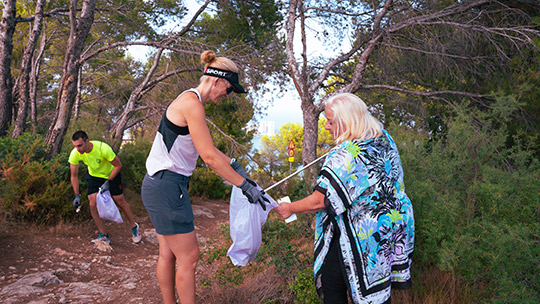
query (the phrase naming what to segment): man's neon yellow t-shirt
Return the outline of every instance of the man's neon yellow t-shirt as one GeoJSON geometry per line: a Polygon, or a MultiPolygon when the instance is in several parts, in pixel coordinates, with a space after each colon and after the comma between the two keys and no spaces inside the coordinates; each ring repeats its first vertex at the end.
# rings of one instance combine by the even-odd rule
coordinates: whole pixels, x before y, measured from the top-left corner
{"type": "Polygon", "coordinates": [[[74,165],[78,165],[80,161],[87,165],[89,173],[91,176],[108,179],[114,167],[110,162],[117,156],[112,149],[108,144],[98,141],[89,141],[93,144],[93,148],[91,152],[82,154],[78,152],[75,147],[71,152],[69,158],[69,163],[74,165]]]}

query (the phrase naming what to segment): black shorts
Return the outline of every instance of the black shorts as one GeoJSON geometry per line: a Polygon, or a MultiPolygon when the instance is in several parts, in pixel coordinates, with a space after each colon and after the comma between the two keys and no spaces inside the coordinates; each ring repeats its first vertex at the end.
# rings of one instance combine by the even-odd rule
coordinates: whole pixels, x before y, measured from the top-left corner
{"type": "Polygon", "coordinates": [[[165,170],[157,172],[154,176],[145,175],[142,185],[141,192],[143,203],[158,234],[164,235],[181,234],[188,233],[194,231],[194,217],[188,191],[189,177],[184,176],[170,171],[165,170]]]}
{"type": "MultiPolygon", "coordinates": [[[[99,191],[99,189],[107,179],[92,176],[88,174],[86,176],[88,192],[88,196],[99,191]]],[[[114,179],[110,182],[110,187],[109,191],[112,196],[121,195],[123,192],[123,188],[121,180],[121,175],[119,172],[114,179]]]]}

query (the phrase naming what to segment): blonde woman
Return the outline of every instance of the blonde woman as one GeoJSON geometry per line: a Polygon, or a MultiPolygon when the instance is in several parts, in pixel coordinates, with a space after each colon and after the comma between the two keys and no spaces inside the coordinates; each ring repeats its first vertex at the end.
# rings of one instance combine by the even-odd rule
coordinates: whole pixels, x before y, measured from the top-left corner
{"type": "Polygon", "coordinates": [[[346,304],[349,296],[354,303],[390,303],[390,288],[411,288],[410,267],[410,255],[413,251],[414,233],[414,224],[412,204],[405,193],[402,168],[397,148],[392,138],[379,121],[368,112],[367,107],[361,99],[351,93],[333,95],[325,104],[326,126],[336,144],[326,159],[317,181],[313,194],[294,203],[283,203],[273,209],[284,219],[295,213],[316,213],[314,274],[316,286],[325,303],[346,304]]]}
{"type": "Polygon", "coordinates": [[[188,183],[199,156],[214,171],[224,179],[239,187],[251,203],[264,205],[262,193],[257,189],[257,185],[246,176],[244,171],[237,162],[233,161],[231,167],[231,159],[216,148],[214,145],[205,120],[205,111],[203,105],[208,102],[217,103],[233,92],[247,93],[238,81],[238,68],[234,62],[224,57],[217,57],[213,51],[206,51],[201,54],[201,61],[206,65],[198,87],[183,91],[168,107],[163,116],[146,163],[147,173],[143,181],[141,195],[146,209],[156,230],[159,244],[159,256],[157,266],[157,276],[164,304],[176,303],[175,288],[182,304],[195,303],[195,269],[200,255],[193,222],[194,218],[188,193],[188,183]]]}

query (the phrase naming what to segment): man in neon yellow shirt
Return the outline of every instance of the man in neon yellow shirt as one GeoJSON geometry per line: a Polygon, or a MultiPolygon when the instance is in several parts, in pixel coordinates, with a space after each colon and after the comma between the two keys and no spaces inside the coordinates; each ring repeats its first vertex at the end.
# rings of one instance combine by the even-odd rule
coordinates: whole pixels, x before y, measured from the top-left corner
{"type": "Polygon", "coordinates": [[[86,177],[88,189],[88,198],[92,217],[99,231],[98,236],[93,242],[102,241],[108,243],[110,242],[103,219],[99,216],[96,203],[97,194],[104,192],[109,191],[115,203],[123,212],[127,218],[130,225],[132,234],[132,240],[135,244],[141,242],[142,238],[139,230],[139,226],[134,220],[134,216],[128,203],[125,199],[123,193],[120,173],[122,165],[119,159],[110,146],[103,142],[97,141],[89,141],[87,134],[83,131],[76,131],[72,137],[72,142],[75,147],[71,152],[69,158],[71,177],[71,183],[76,196],[72,205],[76,208],[80,207],[80,198],[78,174],[78,166],[81,161],[87,165],[88,169],[88,173],[86,177]]]}

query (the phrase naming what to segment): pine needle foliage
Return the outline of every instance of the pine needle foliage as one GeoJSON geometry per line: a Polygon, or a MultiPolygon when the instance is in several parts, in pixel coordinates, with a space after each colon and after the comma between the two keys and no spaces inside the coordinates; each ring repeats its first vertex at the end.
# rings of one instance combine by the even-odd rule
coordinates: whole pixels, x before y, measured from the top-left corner
{"type": "Polygon", "coordinates": [[[448,123],[448,132],[435,138],[394,125],[389,128],[398,145],[404,168],[406,190],[414,206],[416,230],[415,250],[413,260],[422,265],[436,264],[440,269],[460,276],[475,290],[478,303],[537,303],[540,298],[540,277],[537,272],[540,265],[540,179],[540,167],[534,151],[526,149],[527,145],[508,145],[508,128],[514,112],[519,110],[519,105],[513,97],[499,97],[489,110],[479,111],[465,104],[457,108],[448,123]]]}
{"type": "Polygon", "coordinates": [[[50,160],[46,159],[46,148],[43,137],[25,134],[15,139],[5,137],[0,139],[0,210],[6,218],[29,221],[40,224],[54,224],[64,219],[71,218],[74,214],[71,202],[73,198],[73,192],[69,183],[69,166],[67,162],[67,155],[61,154],[50,160]]]}

